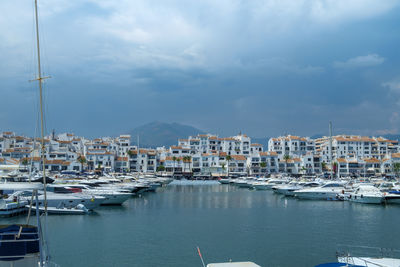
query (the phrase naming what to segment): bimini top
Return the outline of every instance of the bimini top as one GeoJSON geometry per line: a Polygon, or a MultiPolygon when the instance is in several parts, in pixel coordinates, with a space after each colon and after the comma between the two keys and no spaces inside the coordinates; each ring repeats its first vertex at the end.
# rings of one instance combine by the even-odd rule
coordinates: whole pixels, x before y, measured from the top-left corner
{"type": "Polygon", "coordinates": [[[39,183],[14,183],[10,182],[8,183],[0,183],[0,190],[43,190],[43,184],[39,183]]]}
{"type": "Polygon", "coordinates": [[[262,267],[252,262],[229,262],[227,263],[211,263],[206,266],[208,267],[262,267]]]}

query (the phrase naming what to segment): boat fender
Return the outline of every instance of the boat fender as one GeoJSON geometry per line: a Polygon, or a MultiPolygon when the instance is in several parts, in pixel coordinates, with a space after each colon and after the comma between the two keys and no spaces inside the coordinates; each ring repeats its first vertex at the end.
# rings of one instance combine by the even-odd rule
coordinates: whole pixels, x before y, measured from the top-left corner
{"type": "Polygon", "coordinates": [[[344,190],[342,190],[342,194],[344,194],[344,190]]]}
{"type": "Polygon", "coordinates": [[[75,207],[78,209],[83,211],[88,212],[88,210],[83,204],[79,204],[75,207]]]}
{"type": "Polygon", "coordinates": [[[361,198],[363,198],[363,195],[361,193],[361,198]]]}

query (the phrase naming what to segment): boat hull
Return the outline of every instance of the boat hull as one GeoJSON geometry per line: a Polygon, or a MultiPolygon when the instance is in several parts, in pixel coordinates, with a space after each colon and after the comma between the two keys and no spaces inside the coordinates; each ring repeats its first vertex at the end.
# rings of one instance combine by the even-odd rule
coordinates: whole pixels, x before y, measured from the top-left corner
{"type": "Polygon", "coordinates": [[[350,196],[349,201],[358,203],[371,204],[382,204],[384,199],[383,197],[373,196],[357,196],[351,195],[351,198],[350,196]]]}
{"type": "Polygon", "coordinates": [[[311,200],[339,200],[340,198],[340,193],[334,192],[304,192],[294,191],[294,195],[298,198],[300,199],[311,200]]]}
{"type": "Polygon", "coordinates": [[[102,205],[121,205],[127,200],[131,197],[131,194],[116,194],[112,195],[101,195],[106,198],[101,204],[102,205]]]}

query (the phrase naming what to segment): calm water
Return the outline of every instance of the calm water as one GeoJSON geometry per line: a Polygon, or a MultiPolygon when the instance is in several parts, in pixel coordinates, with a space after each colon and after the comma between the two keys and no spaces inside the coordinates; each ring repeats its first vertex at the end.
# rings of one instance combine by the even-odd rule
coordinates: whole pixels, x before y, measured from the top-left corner
{"type": "MultiPolygon", "coordinates": [[[[362,245],[400,249],[400,206],[380,206],[341,202],[317,201],[302,201],[277,195],[270,191],[252,191],[231,186],[204,182],[196,183],[172,184],[155,193],[147,194],[140,198],[132,198],[121,207],[105,207],[90,215],[82,216],[49,216],[49,229],[51,250],[53,261],[63,266],[166,266],[181,267],[201,266],[201,262],[197,254],[196,246],[200,246],[205,262],[238,261],[252,260],[262,266],[312,266],[323,262],[334,261],[337,244],[362,245]]],[[[23,217],[8,219],[0,219],[1,223],[8,222],[22,222],[23,217]]]]}

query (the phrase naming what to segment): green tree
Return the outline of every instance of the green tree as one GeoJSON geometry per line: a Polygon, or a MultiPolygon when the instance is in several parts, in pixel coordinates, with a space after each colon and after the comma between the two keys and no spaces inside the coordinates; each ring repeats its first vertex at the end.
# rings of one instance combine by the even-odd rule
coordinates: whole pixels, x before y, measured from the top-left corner
{"type": "Polygon", "coordinates": [[[162,165],[161,165],[157,166],[157,167],[156,171],[159,172],[159,171],[163,172],[165,169],[166,168],[162,165]]]}
{"type": "Polygon", "coordinates": [[[186,170],[186,165],[189,165],[189,169],[190,171],[191,156],[184,156],[183,159],[183,163],[186,170]]]}
{"type": "Polygon", "coordinates": [[[327,167],[327,164],[324,162],[322,162],[321,165],[323,171],[326,171],[327,167]]]}
{"type": "Polygon", "coordinates": [[[27,169],[27,166],[29,162],[27,158],[23,158],[21,162],[21,163],[24,167],[24,169],[27,169]]]}
{"type": "Polygon", "coordinates": [[[177,160],[178,159],[174,156],[172,157],[173,163],[173,176],[175,173],[175,163],[177,160]]]}
{"type": "Polygon", "coordinates": [[[394,163],[393,166],[393,170],[397,177],[399,175],[400,171],[400,163],[394,163]]]}
{"type": "Polygon", "coordinates": [[[81,165],[81,171],[85,170],[84,169],[84,164],[86,164],[86,162],[87,162],[85,157],[81,155],[78,157],[78,161],[81,165]]]}
{"type": "Polygon", "coordinates": [[[181,158],[178,158],[176,159],[177,163],[177,164],[179,168],[179,164],[181,160],[181,158]]]}
{"type": "Polygon", "coordinates": [[[283,156],[283,158],[285,162],[285,171],[287,174],[287,164],[290,159],[291,159],[290,155],[286,154],[283,156]]]}
{"type": "Polygon", "coordinates": [[[225,166],[226,164],[225,163],[221,163],[222,170],[225,170],[225,166]]]}
{"type": "Polygon", "coordinates": [[[260,165],[261,168],[263,169],[267,167],[267,163],[265,162],[261,162],[260,165]]]}
{"type": "Polygon", "coordinates": [[[301,169],[301,170],[303,174],[305,174],[307,170],[303,165],[301,169]]]}

